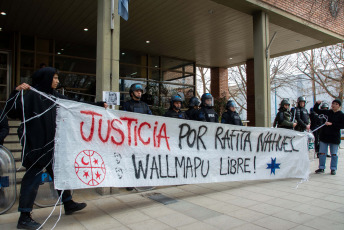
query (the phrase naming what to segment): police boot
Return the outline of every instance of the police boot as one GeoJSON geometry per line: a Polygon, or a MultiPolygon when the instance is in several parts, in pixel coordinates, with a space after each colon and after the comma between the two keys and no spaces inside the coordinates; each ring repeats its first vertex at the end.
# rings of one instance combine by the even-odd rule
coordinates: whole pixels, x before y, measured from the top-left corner
{"type": "Polygon", "coordinates": [[[72,201],[74,200],[70,200],[66,202],[64,202],[64,205],[65,215],[70,215],[75,212],[83,209],[88,205],[85,203],[79,203],[72,201]]]}
{"type": "Polygon", "coordinates": [[[40,229],[41,224],[39,223],[38,223],[32,219],[31,214],[30,212],[21,212],[19,220],[18,219],[17,229],[40,229]]]}

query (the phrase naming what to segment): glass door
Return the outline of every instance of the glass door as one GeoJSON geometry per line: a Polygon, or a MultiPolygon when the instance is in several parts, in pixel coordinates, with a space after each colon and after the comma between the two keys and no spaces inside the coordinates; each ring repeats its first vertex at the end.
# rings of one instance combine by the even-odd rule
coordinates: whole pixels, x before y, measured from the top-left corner
{"type": "Polygon", "coordinates": [[[7,52],[0,51],[0,108],[4,108],[6,101],[9,95],[10,71],[11,70],[10,65],[10,54],[11,53],[7,52]]]}

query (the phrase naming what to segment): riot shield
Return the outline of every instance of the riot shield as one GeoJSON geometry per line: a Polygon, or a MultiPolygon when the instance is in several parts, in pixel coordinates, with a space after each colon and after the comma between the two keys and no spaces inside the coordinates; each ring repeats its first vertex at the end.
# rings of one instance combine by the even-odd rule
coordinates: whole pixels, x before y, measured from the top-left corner
{"type": "Polygon", "coordinates": [[[34,204],[40,207],[47,207],[54,206],[56,203],[59,197],[57,192],[54,187],[54,184],[50,175],[45,171],[44,170],[41,174],[41,183],[39,187],[38,191],[34,204]]]}
{"type": "Polygon", "coordinates": [[[9,210],[13,205],[15,203],[16,197],[16,170],[15,161],[11,152],[5,147],[1,145],[0,146],[0,214],[2,214],[9,210]]]}

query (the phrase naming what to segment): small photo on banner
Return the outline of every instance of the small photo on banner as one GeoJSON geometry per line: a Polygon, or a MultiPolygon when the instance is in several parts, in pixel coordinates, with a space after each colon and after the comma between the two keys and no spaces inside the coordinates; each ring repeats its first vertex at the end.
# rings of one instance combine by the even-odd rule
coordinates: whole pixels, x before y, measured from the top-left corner
{"type": "Polygon", "coordinates": [[[104,101],[109,105],[119,105],[120,103],[120,94],[119,92],[103,91],[103,101],[104,101]]]}

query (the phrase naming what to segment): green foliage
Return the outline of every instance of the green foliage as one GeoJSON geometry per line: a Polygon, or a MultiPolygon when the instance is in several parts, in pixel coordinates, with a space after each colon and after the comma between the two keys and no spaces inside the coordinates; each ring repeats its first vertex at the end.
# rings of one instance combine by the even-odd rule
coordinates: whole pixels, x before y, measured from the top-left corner
{"type": "Polygon", "coordinates": [[[155,107],[151,107],[151,110],[153,115],[162,116],[166,113],[166,109],[164,107],[160,106],[153,106],[155,107]]]}
{"type": "Polygon", "coordinates": [[[220,98],[219,98],[215,100],[214,101],[214,109],[219,116],[220,118],[222,114],[225,110],[225,108],[227,101],[226,97],[222,97],[220,98]]]}

